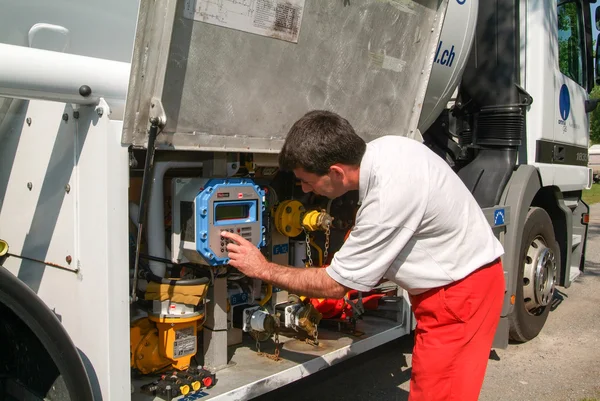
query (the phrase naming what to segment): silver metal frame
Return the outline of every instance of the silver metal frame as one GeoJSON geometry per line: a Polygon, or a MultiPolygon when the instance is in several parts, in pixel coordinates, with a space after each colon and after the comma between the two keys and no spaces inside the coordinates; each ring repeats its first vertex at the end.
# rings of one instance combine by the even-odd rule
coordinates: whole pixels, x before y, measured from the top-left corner
{"type": "Polygon", "coordinates": [[[306,0],[298,44],[184,18],[184,0],[159,0],[141,3],[124,124],[123,143],[145,147],[149,117],[158,117],[165,124],[156,144],[162,148],[176,149],[278,153],[292,123],[310,109],[331,109],[350,119],[358,134],[369,140],[385,135],[404,135],[418,138],[417,125],[448,1],[427,0],[408,2],[370,0],[352,4],[306,0]]]}

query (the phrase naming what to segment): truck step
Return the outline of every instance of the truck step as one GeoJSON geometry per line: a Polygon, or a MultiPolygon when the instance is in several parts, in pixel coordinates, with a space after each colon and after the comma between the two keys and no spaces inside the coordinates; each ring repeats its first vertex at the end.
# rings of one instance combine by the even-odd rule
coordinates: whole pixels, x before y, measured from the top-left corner
{"type": "Polygon", "coordinates": [[[577,266],[571,268],[570,277],[570,281],[572,282],[580,276],[581,272],[577,266]]]}
{"type": "Polygon", "coordinates": [[[578,207],[579,201],[576,199],[564,199],[564,204],[572,210],[576,210],[574,209],[578,207]]]}

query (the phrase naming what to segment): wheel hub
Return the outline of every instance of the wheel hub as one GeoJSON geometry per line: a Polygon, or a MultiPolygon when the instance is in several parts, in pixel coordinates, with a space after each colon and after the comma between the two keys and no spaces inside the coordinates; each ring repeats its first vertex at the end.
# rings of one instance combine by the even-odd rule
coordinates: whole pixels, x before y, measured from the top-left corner
{"type": "Polygon", "coordinates": [[[556,278],[556,259],[553,251],[547,247],[544,239],[540,237],[536,237],[529,246],[525,261],[523,280],[523,294],[525,307],[529,313],[534,313],[536,309],[546,306],[550,303],[554,295],[556,278]]]}

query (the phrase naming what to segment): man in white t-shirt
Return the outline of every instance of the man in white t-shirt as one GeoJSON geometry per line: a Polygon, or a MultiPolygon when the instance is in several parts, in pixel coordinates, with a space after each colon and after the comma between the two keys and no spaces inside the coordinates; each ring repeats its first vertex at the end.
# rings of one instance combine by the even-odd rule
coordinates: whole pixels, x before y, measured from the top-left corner
{"type": "Polygon", "coordinates": [[[443,160],[421,143],[404,137],[386,136],[366,144],[356,133],[348,121],[337,114],[325,111],[312,111],[293,124],[280,154],[279,163],[282,170],[292,170],[301,183],[304,191],[332,198],[338,197],[352,190],[359,190],[359,205],[355,225],[347,239],[326,269],[301,269],[282,266],[267,261],[256,247],[239,236],[225,231],[222,235],[236,242],[228,246],[230,264],[248,276],[258,278],[294,293],[323,298],[341,298],[351,289],[368,292],[384,278],[396,283],[408,291],[417,323],[413,358],[409,400],[477,400],[483,381],[492,342],[500,316],[505,288],[501,257],[503,249],[493,233],[476,201],[460,179],[443,160]]]}

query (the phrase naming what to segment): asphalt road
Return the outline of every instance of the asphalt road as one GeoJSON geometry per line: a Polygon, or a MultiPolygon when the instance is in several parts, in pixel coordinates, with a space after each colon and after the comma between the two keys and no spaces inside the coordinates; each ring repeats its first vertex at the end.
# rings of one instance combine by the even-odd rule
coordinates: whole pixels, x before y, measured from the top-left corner
{"type": "MultiPolygon", "coordinates": [[[[525,344],[512,344],[506,349],[499,349],[492,352],[480,398],[481,401],[529,401],[600,400],[600,203],[592,207],[586,258],[586,271],[568,289],[560,288],[555,300],[556,307],[550,314],[543,330],[536,338],[525,344]]],[[[332,401],[365,400],[400,401],[408,399],[411,360],[412,338],[408,336],[383,346],[270,393],[257,399],[261,401],[272,400],[301,401],[316,400],[332,401]]]]}

